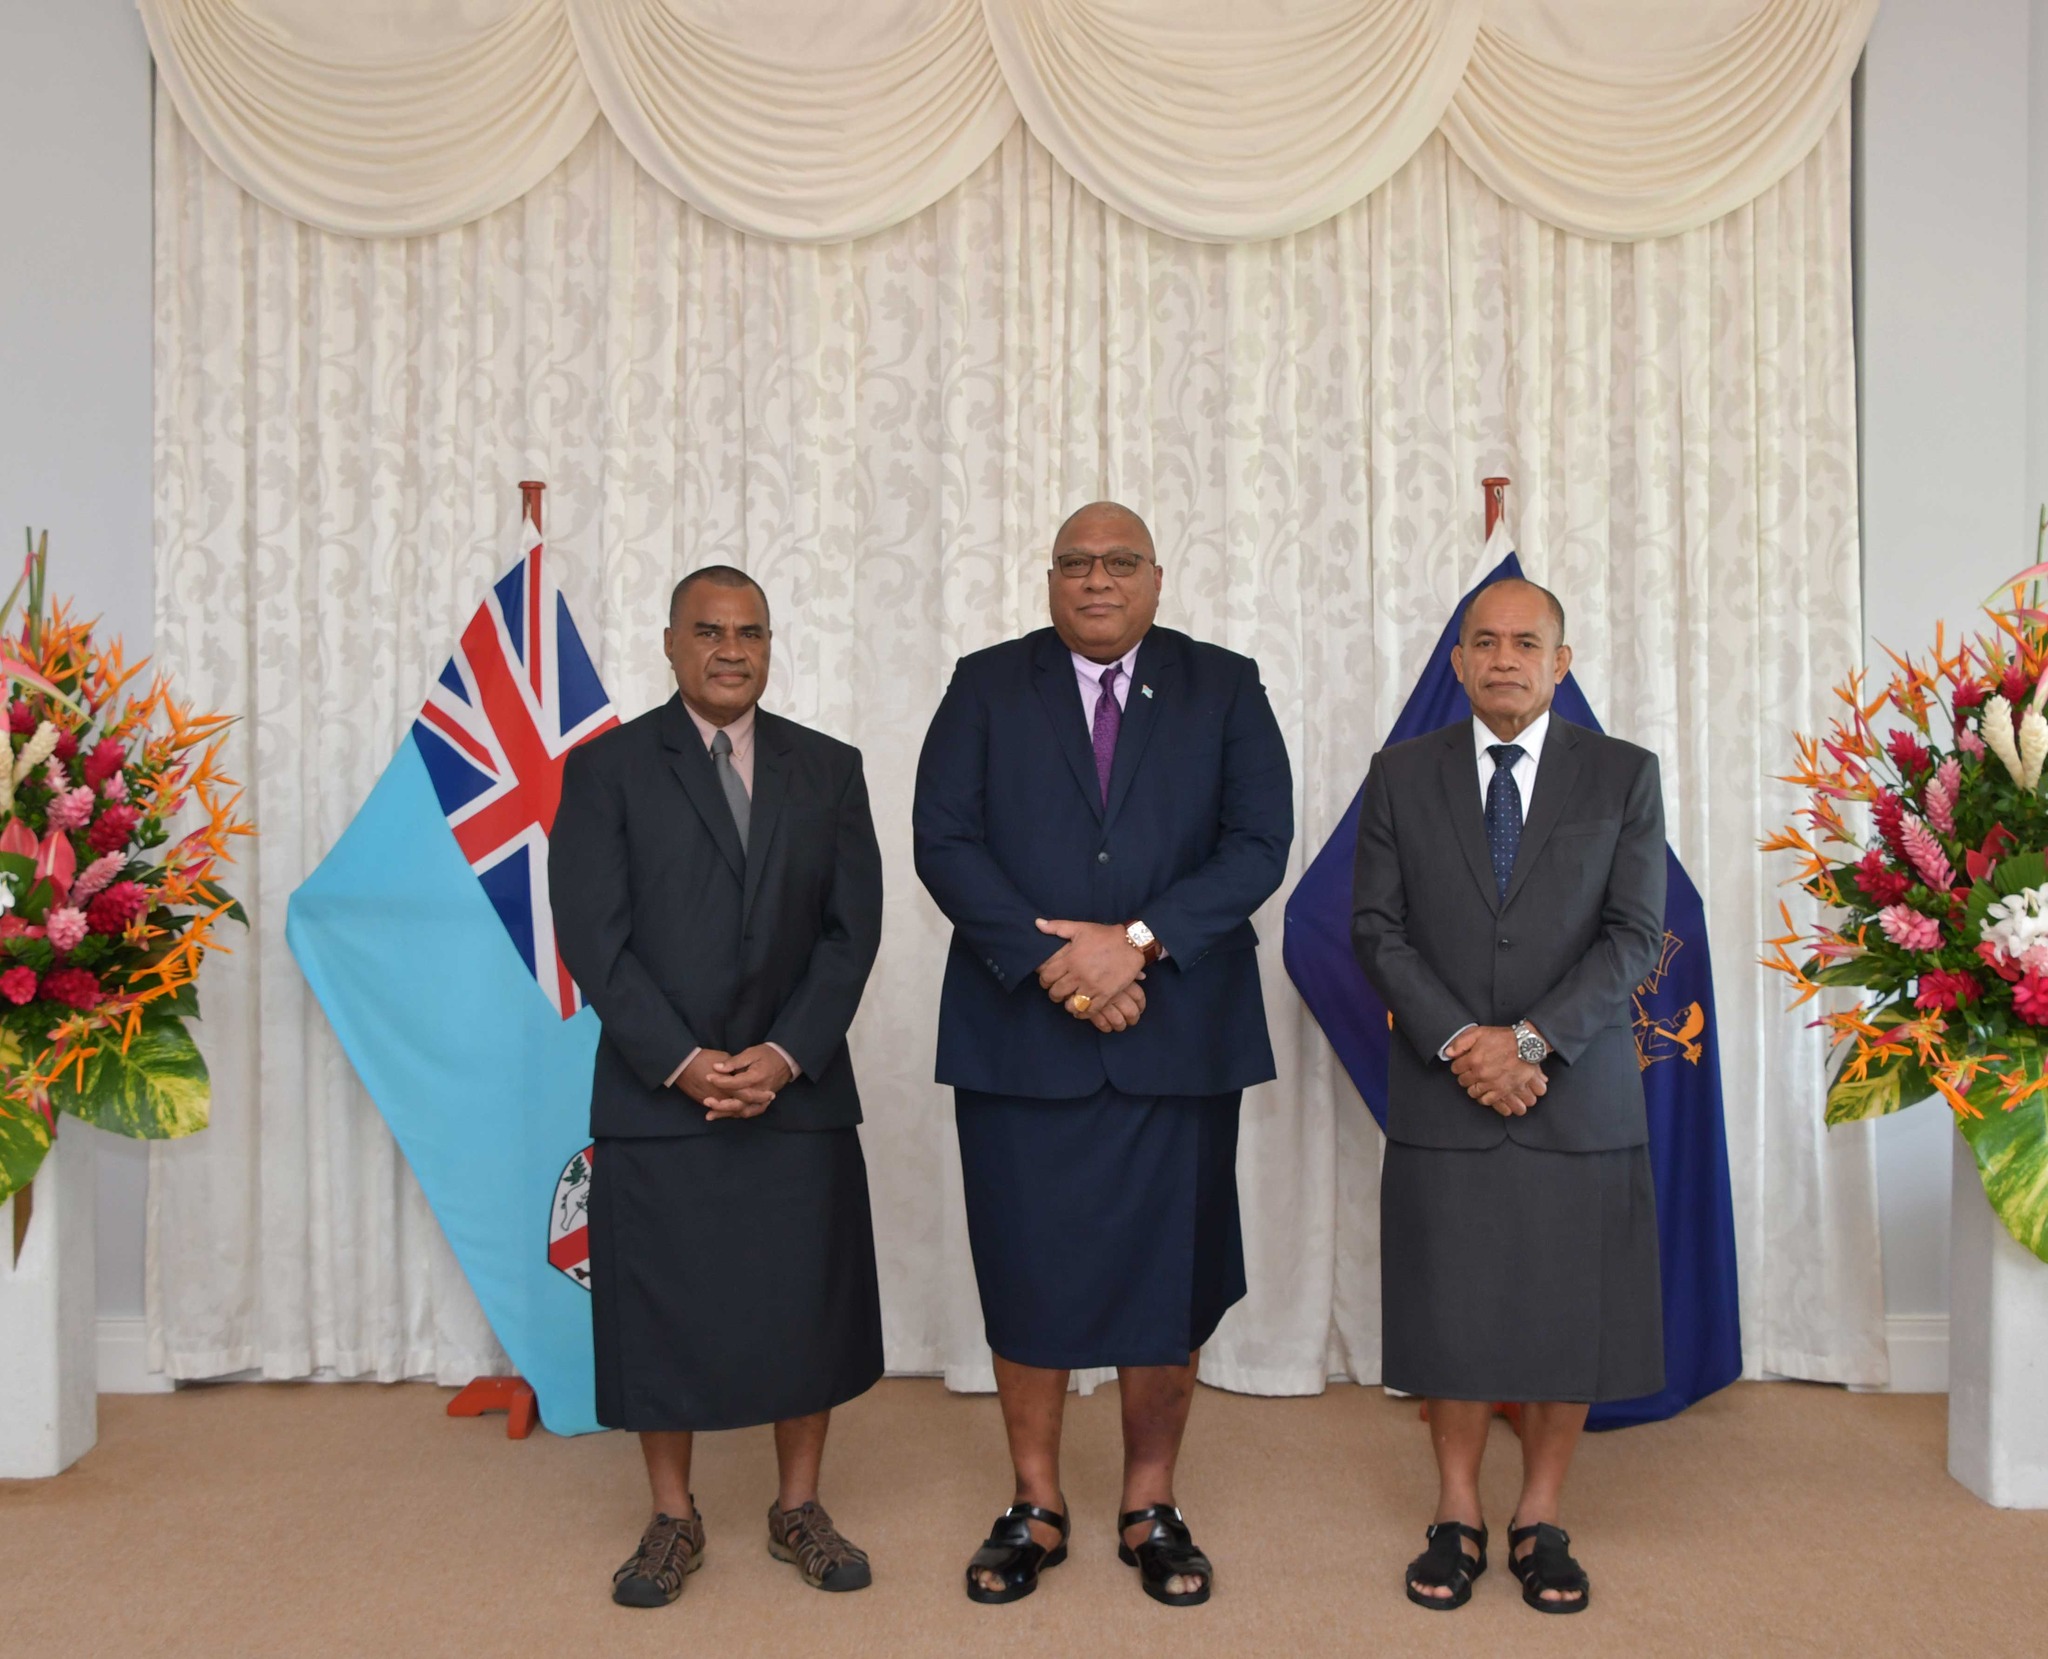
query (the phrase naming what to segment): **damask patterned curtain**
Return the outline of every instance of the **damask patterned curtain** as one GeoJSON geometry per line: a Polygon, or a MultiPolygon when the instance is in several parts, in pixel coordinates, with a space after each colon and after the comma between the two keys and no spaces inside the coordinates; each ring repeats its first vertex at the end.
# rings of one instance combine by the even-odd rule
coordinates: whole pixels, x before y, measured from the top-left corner
{"type": "MultiPolygon", "coordinates": [[[[1106,207],[1021,126],[936,203],[857,243],[756,240],[701,214],[651,177],[603,123],[518,199],[438,235],[365,240],[308,227],[245,193],[160,99],[157,168],[157,635],[166,666],[201,704],[246,710],[227,756],[265,830],[240,878],[255,930],[206,988],[217,1127],[152,1153],[150,1320],[154,1357],[174,1374],[472,1375],[500,1359],[414,1185],[284,949],[285,899],[347,824],[402,735],[461,621],[505,558],[519,477],[546,478],[555,564],[622,713],[666,694],[658,631],[672,580],[715,558],[749,568],[774,598],[773,707],[863,748],[887,865],[887,937],[853,1040],[864,1089],[891,1367],[986,1380],[946,1098],[930,1079],[945,927],[910,870],[908,807],[916,748],[955,657],[1042,621],[1044,549],[1069,507],[1108,494],[1148,514],[1167,570],[1163,620],[1257,657],[1292,750],[1301,827],[1293,874],[1330,831],[1480,554],[1478,478],[1506,472],[1522,559],[1569,607],[1580,681],[1608,728],[1662,753],[1671,835],[1706,899],[1716,961],[1750,1368],[1867,1384],[1884,1378],[1873,1172],[1866,1131],[1821,1129],[1822,1051],[1752,964],[1779,895],[1755,842],[1797,804],[1770,776],[1860,650],[1846,106],[1776,186],[1696,230],[1632,244],[1575,237],[1506,202],[1436,135],[1365,199],[1297,235],[1219,245],[1177,240],[1106,207]]],[[[1281,1078],[1247,1096],[1241,1166],[1252,1290],[1204,1358],[1210,1381],[1265,1393],[1315,1390],[1330,1372],[1378,1378],[1377,1134],[1279,968],[1279,900],[1258,918],[1281,1078]]]]}

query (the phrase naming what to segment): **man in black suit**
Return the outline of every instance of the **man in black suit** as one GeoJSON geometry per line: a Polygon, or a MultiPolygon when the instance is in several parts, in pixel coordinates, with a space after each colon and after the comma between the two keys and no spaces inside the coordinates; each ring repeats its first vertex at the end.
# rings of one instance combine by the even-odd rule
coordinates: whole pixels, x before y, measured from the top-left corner
{"type": "Polygon", "coordinates": [[[870,1567],[816,1501],[830,1409],[870,1388],[883,1366],[870,1202],[856,1126],[862,1113],[845,1037],[880,943],[882,875],[858,750],[755,707],[767,683],[771,634],[766,594],[740,570],[712,565],[675,587],[663,643],[679,692],[666,703],[572,752],[551,838],[549,872],[560,951],[602,1026],[593,1072],[590,1228],[598,1419],[640,1433],[655,1512],[634,1555],[614,1576],[614,1600],[635,1607],[671,1603],[703,1556],[704,1527],[688,1488],[693,1432],[774,1422],[781,1489],[769,1512],[769,1547],[819,1589],[854,1590],[870,1583],[870,1567]]]}
{"type": "Polygon", "coordinates": [[[1475,718],[1379,752],[1370,767],[1360,811],[1353,938],[1363,969],[1394,1014],[1382,1204],[1384,1382],[1427,1399],[1441,1491],[1427,1551],[1407,1568],[1408,1598],[1433,1610],[1462,1606],[1487,1557],[1477,1482],[1494,1402],[1522,1402],[1523,1485],[1509,1533],[1510,1562],[1528,1603],[1549,1614],[1581,1611],[1590,1589],[1558,1524],[1564,1479],[1591,1402],[1654,1393],[1663,1381],[1657,1240],[1643,1093],[1631,1024],[1631,992],[1656,963],[1664,936],[1665,846],[1657,759],[1645,750],[1552,717],[1549,704],[1571,661],[1560,602],[1534,583],[1512,579],[1484,587],[1466,613],[1452,659],[1475,718]]]}
{"type": "Polygon", "coordinates": [[[1241,1090],[1274,1075],[1250,916],[1280,883],[1292,834],[1292,780],[1281,735],[1252,660],[1154,624],[1163,578],[1146,525],[1128,507],[1098,502],[1073,513],[1055,537],[1047,583],[1052,626],[961,659],[920,755],[912,822],[918,873],[955,930],[940,1004],[938,1080],[954,1085],[969,1234],[1015,1474],[1015,1502],[967,1568],[966,1591],[977,1602],[1014,1602],[1065,1556],[1068,1517],[1058,1471],[1062,1409],[1072,1368],[1118,1367],[1125,1451],[1119,1549],[1154,1599],[1178,1607],[1207,1601],[1214,1576],[1175,1504],[1173,1479],[1202,1345],[1246,1288],[1234,1170],[1241,1090]]]}

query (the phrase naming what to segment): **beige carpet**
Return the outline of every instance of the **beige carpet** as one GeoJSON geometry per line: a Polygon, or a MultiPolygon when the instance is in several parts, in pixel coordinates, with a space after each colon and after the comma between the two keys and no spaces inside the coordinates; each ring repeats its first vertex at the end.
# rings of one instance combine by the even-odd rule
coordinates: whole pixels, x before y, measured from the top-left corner
{"type": "MultiPolygon", "coordinates": [[[[1181,1499],[1220,1576],[1208,1608],[1175,1612],[1152,1605],[1112,1554],[1117,1456],[1115,1390],[1072,1403],[1067,1481],[1077,1520],[1074,1556],[1027,1601],[1005,1609],[971,1606],[958,1588],[962,1564],[1008,1495],[994,1401],[948,1396],[935,1381],[889,1381],[839,1415],[827,1468],[827,1505],[876,1561],[875,1587],[847,1597],[813,1593],[763,1548],[774,1466],[766,1430],[705,1437],[695,1483],[711,1534],[706,1565],[675,1608],[641,1613],[612,1607],[607,1584],[645,1517],[636,1446],[623,1436],[507,1441],[502,1418],[448,1420],[445,1391],[422,1386],[225,1386],[102,1400],[100,1444],[75,1470],[47,1483],[0,1483],[0,1655],[548,1655],[1033,1655],[1591,1654],[2040,1654],[2048,1649],[2048,1515],[1987,1509],[1945,1474],[1943,1398],[1868,1396],[1793,1384],[1740,1386],[1671,1423],[1586,1440],[1566,1521],[1594,1581],[1594,1606],[1572,1619],[1536,1615],[1498,1563],[1462,1611],[1432,1615],[1401,1598],[1399,1567],[1417,1549],[1433,1493],[1424,1434],[1410,1406],[1353,1386],[1301,1401],[1200,1394],[1184,1464],[1181,1499]]],[[[1487,1483],[1498,1552],[1514,1485],[1515,1443],[1499,1424],[1487,1483]]]]}

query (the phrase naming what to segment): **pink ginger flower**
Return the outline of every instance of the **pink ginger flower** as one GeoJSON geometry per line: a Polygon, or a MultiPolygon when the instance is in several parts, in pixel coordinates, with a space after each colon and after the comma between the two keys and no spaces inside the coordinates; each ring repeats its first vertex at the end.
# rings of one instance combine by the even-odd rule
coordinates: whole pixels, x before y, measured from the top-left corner
{"type": "Polygon", "coordinates": [[[1942,763],[1923,790],[1923,800],[1928,820],[1939,833],[1953,836],[1956,832],[1954,814],[1960,783],[1960,763],[1952,757],[1942,763]]]}
{"type": "Polygon", "coordinates": [[[1940,944],[1940,927],[1936,920],[1905,904],[1893,904],[1880,911],[1877,919],[1888,940],[1903,949],[1918,951],[1932,951],[1940,944]]]}
{"type": "Polygon", "coordinates": [[[47,824],[50,829],[67,833],[84,828],[92,819],[95,802],[94,792],[89,788],[82,787],[75,789],[66,788],[52,795],[47,812],[47,824]]]}
{"type": "Polygon", "coordinates": [[[111,853],[94,860],[78,877],[73,884],[69,897],[74,906],[82,907],[115,880],[127,863],[124,853],[111,853]]]}
{"type": "Polygon", "coordinates": [[[124,803],[128,797],[127,781],[123,773],[116,772],[105,779],[100,786],[100,795],[103,800],[110,803],[124,803]]]}
{"type": "Polygon", "coordinates": [[[1922,820],[1908,815],[1901,829],[1901,839],[1910,863],[1930,888],[1945,892],[1954,886],[1954,874],[1945,852],[1922,820]]]}
{"type": "Polygon", "coordinates": [[[51,909],[46,915],[44,923],[45,937],[51,948],[61,954],[71,951],[86,938],[89,930],[88,918],[84,912],[73,906],[68,905],[51,909]]]}
{"type": "Polygon", "coordinates": [[[1983,740],[1975,731],[1965,730],[1957,734],[1957,746],[1974,758],[1981,759],[1986,752],[1986,746],[1983,740]]]}
{"type": "Polygon", "coordinates": [[[2048,1025],[2048,977],[2030,973],[2014,985],[2012,997],[2015,1014],[2032,1025],[2048,1025]]]}

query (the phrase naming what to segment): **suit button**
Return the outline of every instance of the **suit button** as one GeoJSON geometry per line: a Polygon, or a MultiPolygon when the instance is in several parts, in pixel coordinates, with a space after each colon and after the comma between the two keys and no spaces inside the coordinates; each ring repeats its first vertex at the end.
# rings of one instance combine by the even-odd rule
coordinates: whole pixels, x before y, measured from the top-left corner
{"type": "Polygon", "coordinates": [[[1512,947],[1512,943],[1510,939],[1503,937],[1497,941],[1499,948],[1504,949],[1508,949],[1512,947]]]}
{"type": "Polygon", "coordinates": [[[1106,849],[1097,853],[1097,860],[1098,864],[1106,864],[1110,861],[1111,855],[1106,849]]]}

